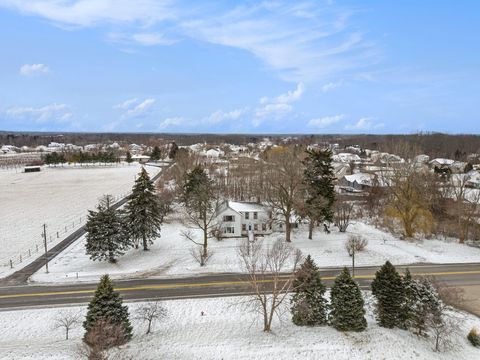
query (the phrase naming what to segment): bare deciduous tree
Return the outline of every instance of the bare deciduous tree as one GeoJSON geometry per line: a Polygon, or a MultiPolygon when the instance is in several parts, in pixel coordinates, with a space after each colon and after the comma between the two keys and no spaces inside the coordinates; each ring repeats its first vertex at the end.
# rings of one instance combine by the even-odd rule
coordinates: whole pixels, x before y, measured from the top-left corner
{"type": "Polygon", "coordinates": [[[345,201],[337,200],[334,205],[334,218],[333,216],[334,223],[338,228],[340,232],[346,232],[347,228],[351,223],[351,218],[353,210],[354,205],[345,201]]]}
{"type": "Polygon", "coordinates": [[[163,319],[167,316],[167,310],[163,307],[159,301],[149,302],[144,304],[144,305],[137,309],[136,314],[136,319],[146,323],[147,327],[146,334],[150,334],[154,325],[155,321],[163,319]]]}
{"type": "Polygon", "coordinates": [[[125,337],[125,333],[122,325],[112,323],[105,319],[101,319],[96,322],[96,324],[85,334],[84,341],[89,347],[88,360],[103,360],[107,359],[105,351],[111,348],[125,344],[127,340],[125,337]]]}
{"type": "Polygon", "coordinates": [[[280,216],[279,222],[285,225],[286,241],[291,243],[292,218],[294,215],[297,204],[301,203],[301,199],[304,194],[303,189],[303,169],[298,149],[286,147],[271,153],[268,160],[270,174],[267,178],[268,196],[268,201],[270,205],[280,216]]]}
{"type": "Polygon", "coordinates": [[[429,231],[433,220],[430,210],[430,199],[428,198],[427,185],[424,174],[413,166],[414,165],[405,163],[397,166],[393,171],[382,174],[383,182],[387,187],[390,198],[385,212],[387,216],[399,219],[402,226],[405,237],[412,238],[417,230],[421,230],[426,233],[429,231]]]}
{"type": "MultiPolygon", "coordinates": [[[[200,266],[205,266],[208,262],[209,259],[214,255],[214,251],[210,249],[206,254],[204,251],[202,245],[196,245],[190,249],[190,253],[194,260],[199,263],[200,266]]],[[[186,237],[188,233],[188,231],[186,232],[182,232],[182,236],[186,237]]]]}
{"type": "Polygon", "coordinates": [[[54,321],[53,329],[63,329],[65,332],[65,339],[68,340],[69,338],[69,332],[76,327],[81,323],[80,319],[81,317],[79,313],[72,312],[68,311],[60,311],[57,315],[54,321]]]}
{"type": "Polygon", "coordinates": [[[344,246],[350,256],[352,257],[355,253],[360,252],[364,250],[368,244],[368,240],[364,238],[360,235],[351,235],[345,242],[344,246]]]}
{"type": "Polygon", "coordinates": [[[446,304],[441,303],[439,307],[432,313],[428,315],[426,323],[434,344],[434,351],[439,352],[451,349],[454,345],[455,335],[458,335],[459,331],[459,325],[458,321],[454,316],[446,304]]]}
{"type": "Polygon", "coordinates": [[[249,285],[253,293],[251,300],[249,303],[254,311],[261,315],[263,322],[263,331],[267,332],[271,332],[272,321],[275,315],[279,316],[281,312],[281,307],[288,294],[292,287],[293,275],[302,257],[300,250],[296,250],[289,244],[278,239],[272,246],[263,246],[262,242],[250,242],[246,241],[239,246],[238,253],[241,262],[248,276],[249,285]],[[284,272],[292,275],[285,276],[284,272]]]}

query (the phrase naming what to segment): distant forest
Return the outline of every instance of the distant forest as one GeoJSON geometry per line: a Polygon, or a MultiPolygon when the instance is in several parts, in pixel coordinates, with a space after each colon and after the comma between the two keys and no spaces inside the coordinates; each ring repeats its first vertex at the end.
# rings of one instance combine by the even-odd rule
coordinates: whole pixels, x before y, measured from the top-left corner
{"type": "Polygon", "coordinates": [[[433,157],[442,157],[463,160],[469,153],[480,153],[480,135],[453,135],[438,133],[421,133],[405,135],[367,135],[363,134],[357,135],[291,135],[287,134],[279,135],[249,134],[165,134],[113,133],[27,133],[0,132],[0,145],[9,144],[17,147],[47,145],[51,142],[71,143],[77,145],[82,145],[97,143],[107,143],[115,141],[122,143],[134,143],[154,146],[160,144],[174,141],[179,145],[191,145],[197,143],[205,143],[213,145],[219,145],[223,143],[238,144],[257,143],[267,136],[274,142],[280,143],[282,139],[289,136],[297,138],[300,143],[338,143],[342,148],[352,145],[358,145],[363,148],[394,153],[403,156],[423,153],[433,157]]]}

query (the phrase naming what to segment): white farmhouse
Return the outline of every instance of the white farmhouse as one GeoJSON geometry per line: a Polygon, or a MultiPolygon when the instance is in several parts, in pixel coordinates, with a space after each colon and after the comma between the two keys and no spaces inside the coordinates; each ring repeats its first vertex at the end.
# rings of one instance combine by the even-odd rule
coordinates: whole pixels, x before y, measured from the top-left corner
{"type": "Polygon", "coordinates": [[[216,209],[216,221],[221,237],[227,237],[231,238],[236,237],[248,236],[248,232],[252,231],[254,235],[266,235],[272,233],[272,211],[267,207],[257,203],[247,202],[237,202],[226,200],[216,209]]]}

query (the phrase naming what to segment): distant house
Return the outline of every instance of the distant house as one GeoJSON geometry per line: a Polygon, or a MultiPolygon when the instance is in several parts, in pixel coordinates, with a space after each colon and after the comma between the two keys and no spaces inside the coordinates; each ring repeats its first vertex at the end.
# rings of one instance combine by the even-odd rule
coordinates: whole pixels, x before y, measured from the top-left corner
{"type": "Polygon", "coordinates": [[[374,178],[375,180],[375,175],[368,173],[356,173],[351,175],[345,175],[340,179],[338,184],[341,189],[348,192],[358,192],[366,190],[373,186],[374,178]]]}
{"type": "Polygon", "coordinates": [[[221,237],[231,238],[238,237],[248,236],[249,231],[252,231],[254,235],[266,235],[272,233],[272,214],[271,209],[259,203],[247,202],[237,202],[226,200],[216,209],[216,221],[221,237]]]}
{"type": "Polygon", "coordinates": [[[438,158],[431,160],[430,163],[429,163],[436,173],[446,174],[453,173],[463,173],[467,164],[468,163],[456,161],[451,159],[438,158]]]}
{"type": "Polygon", "coordinates": [[[145,163],[149,161],[150,160],[150,156],[144,155],[134,155],[131,157],[133,161],[136,161],[140,163],[145,163]]]}
{"type": "Polygon", "coordinates": [[[24,172],[26,173],[35,172],[39,172],[41,171],[41,167],[39,166],[25,166],[24,168],[24,172]]]}

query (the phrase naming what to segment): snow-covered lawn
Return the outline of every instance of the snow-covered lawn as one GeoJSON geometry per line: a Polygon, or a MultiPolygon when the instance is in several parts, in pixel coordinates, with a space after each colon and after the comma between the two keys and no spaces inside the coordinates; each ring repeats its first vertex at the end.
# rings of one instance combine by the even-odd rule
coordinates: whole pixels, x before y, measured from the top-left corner
{"type": "MultiPolygon", "coordinates": [[[[237,248],[241,239],[210,240],[209,248],[214,254],[205,267],[201,267],[192,257],[190,250],[194,245],[180,235],[183,226],[177,222],[171,222],[163,225],[161,237],[156,240],[150,251],[132,249],[115,264],[93,262],[85,254],[84,239],[74,244],[51,262],[49,275],[42,270],[32,276],[32,281],[47,282],[92,281],[107,273],[116,278],[159,276],[178,276],[197,275],[203,273],[234,272],[242,271],[237,254],[237,248]]],[[[480,262],[480,249],[456,243],[439,240],[426,240],[413,242],[397,239],[390,234],[358,221],[349,227],[347,234],[334,231],[329,235],[320,231],[316,232],[313,240],[308,240],[306,228],[293,231],[292,245],[298,247],[305,255],[310,254],[320,267],[351,265],[351,260],[344,247],[344,242],[352,233],[361,234],[369,241],[365,251],[356,255],[356,266],[380,265],[389,260],[396,265],[424,262],[435,263],[480,262]]],[[[284,238],[284,234],[278,233],[257,240],[270,244],[278,238],[284,238]]]]}
{"type": "MultiPolygon", "coordinates": [[[[361,333],[341,333],[330,327],[297,327],[291,323],[289,314],[285,313],[281,323],[277,320],[273,325],[271,334],[262,333],[262,325],[255,320],[259,317],[246,309],[239,298],[225,298],[165,301],[164,305],[168,312],[167,318],[155,324],[153,334],[144,335],[144,326],[133,319],[134,339],[121,349],[121,358],[157,360],[162,359],[227,359],[231,360],[246,359],[308,359],[363,360],[377,359],[400,360],[410,359],[423,360],[471,360],[480,358],[480,351],[469,344],[465,336],[471,328],[480,326],[480,319],[462,312],[454,313],[459,320],[460,332],[452,336],[455,344],[453,349],[442,353],[432,352],[432,339],[420,338],[406,331],[395,329],[385,329],[377,326],[372,315],[371,306],[367,308],[368,329],[361,333]],[[201,311],[207,313],[203,317],[201,311]]],[[[81,326],[71,331],[70,340],[64,340],[63,330],[52,330],[54,319],[60,311],[66,311],[85,314],[85,307],[72,307],[63,309],[41,309],[0,312],[0,322],[2,326],[2,335],[0,339],[0,359],[16,360],[20,359],[53,360],[84,359],[79,353],[83,331],[81,326]]],[[[131,317],[141,303],[129,304],[131,317]]]]}
{"type": "MultiPolygon", "coordinates": [[[[79,167],[58,167],[54,168],[42,167],[42,172],[30,173],[24,173],[13,170],[0,172],[0,246],[2,250],[0,254],[0,278],[16,270],[38,256],[37,247],[43,252],[42,227],[45,222],[47,226],[47,236],[50,247],[83,224],[88,210],[94,208],[102,195],[109,194],[118,197],[128,192],[132,187],[135,176],[140,170],[140,164],[120,164],[111,166],[79,167]],[[9,262],[11,258],[15,266],[14,270],[10,269],[9,262]],[[22,264],[18,263],[22,254],[22,264]],[[32,256],[28,257],[29,251],[32,256]]],[[[158,173],[158,168],[146,167],[153,174],[158,173]]]]}

